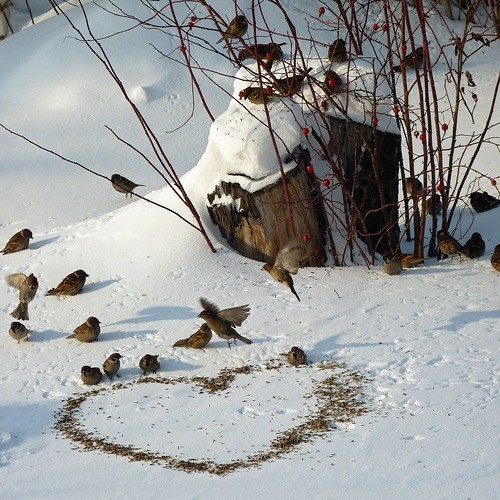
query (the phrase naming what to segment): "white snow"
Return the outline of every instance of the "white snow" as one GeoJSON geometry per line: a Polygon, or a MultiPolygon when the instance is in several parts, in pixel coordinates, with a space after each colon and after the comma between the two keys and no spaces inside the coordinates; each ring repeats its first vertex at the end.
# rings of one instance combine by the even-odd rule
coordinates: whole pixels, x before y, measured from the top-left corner
{"type": "MultiPolygon", "coordinates": [[[[213,255],[199,234],[173,215],[140,199],[127,200],[105,181],[43,152],[0,129],[0,246],[19,230],[28,226],[35,234],[29,250],[0,257],[0,275],[33,271],[41,286],[29,308],[31,339],[18,344],[7,334],[18,293],[0,285],[2,332],[0,339],[0,475],[2,498],[160,497],[165,498],[344,498],[348,499],[455,498],[494,499],[499,493],[498,381],[499,276],[489,264],[489,256],[500,241],[499,210],[473,215],[464,206],[457,238],[471,228],[486,240],[486,256],[473,261],[427,259],[425,266],[394,276],[383,275],[380,267],[302,268],[294,279],[301,302],[261,270],[261,264],[239,256],[225,245],[205,210],[206,194],[216,183],[244,170],[248,189],[258,189],[258,177],[272,178],[279,166],[268,136],[255,126],[264,115],[259,107],[246,102],[248,113],[236,96],[245,83],[211,74],[227,93],[200,79],[212,113],[219,118],[212,124],[196,97],[192,119],[192,90],[187,72],[175,62],[160,56],[147,43],[178,54],[176,37],[158,31],[136,29],[103,41],[130,95],[157,132],[218,251],[213,255]],[[135,461],[102,451],[101,440],[182,461],[197,459],[218,464],[248,460],[249,456],[269,449],[274,438],[314,416],[320,398],[313,393],[325,379],[345,368],[320,369],[320,362],[345,363],[346,377],[357,371],[363,376],[361,397],[369,411],[351,420],[331,421],[331,430],[269,460],[222,475],[199,472],[189,473],[163,462],[135,461]],[[204,296],[223,308],[249,303],[252,313],[238,330],[254,342],[228,349],[226,341],[215,336],[204,351],[170,347],[178,339],[188,336],[200,326],[198,298],[204,296]],[[115,350],[123,355],[120,381],[102,380],[102,391],[85,399],[75,417],[91,439],[92,450],[85,450],[53,429],[59,412],[68,400],[87,392],[78,375],[82,365],[99,366],[115,350]],[[61,299],[44,294],[69,273],[81,267],[90,275],[81,295],[61,299]],[[64,338],[91,314],[102,320],[99,342],[84,344],[64,338]],[[139,358],[147,353],[160,355],[159,383],[140,384],[139,358]],[[223,369],[236,370],[250,365],[249,373],[238,373],[225,389],[211,393],[200,385],[200,378],[218,377],[223,369]],[[313,364],[299,369],[278,365],[293,344],[304,348],[313,364]]],[[[112,137],[105,125],[150,155],[137,121],[109,76],[74,35],[61,16],[53,16],[0,42],[0,123],[109,177],[115,171],[146,186],[135,191],[190,217],[175,195],[138,155],[112,137]]],[[[280,132],[282,157],[302,139],[303,111],[289,99],[286,108],[277,101],[269,106],[273,122],[280,132]]],[[[495,48],[482,50],[472,61],[474,77],[482,92],[476,113],[484,117],[496,78],[495,48]]],[[[87,3],[88,16],[99,35],[116,32],[131,24],[87,3]]],[[[282,2],[305,33],[304,15],[317,13],[317,1],[282,2]]],[[[490,177],[500,176],[496,149],[485,144],[477,167],[490,177]]],[[[221,58],[205,53],[204,66],[228,73],[236,71],[221,58]]],[[[138,2],[124,1],[119,4],[143,17],[144,9],[138,2]]],[[[233,3],[221,0],[219,10],[233,13],[233,3]]],[[[71,9],[72,20],[82,22],[80,9],[71,9]]],[[[486,177],[477,187],[494,192],[486,177]]],[[[477,127],[463,119],[464,133],[477,127]]],[[[245,10],[252,2],[239,2],[245,10]]]]}

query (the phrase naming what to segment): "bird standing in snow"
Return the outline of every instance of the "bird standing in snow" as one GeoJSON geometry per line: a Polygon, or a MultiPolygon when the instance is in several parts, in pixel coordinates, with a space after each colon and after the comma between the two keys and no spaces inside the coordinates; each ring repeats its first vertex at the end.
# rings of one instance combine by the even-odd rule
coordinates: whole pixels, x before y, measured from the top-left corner
{"type": "Polygon", "coordinates": [[[22,323],[18,322],[12,322],[10,326],[9,333],[9,335],[19,343],[20,343],[20,341],[26,338],[28,340],[29,331],[22,323]]]}
{"type": "Polygon", "coordinates": [[[492,196],[485,192],[476,191],[476,192],[471,193],[469,198],[472,207],[475,211],[479,213],[487,211],[500,206],[500,200],[492,196]]]}
{"type": "Polygon", "coordinates": [[[234,328],[236,326],[241,326],[242,322],[248,317],[250,310],[249,305],[244,305],[221,310],[214,304],[204,298],[199,298],[203,309],[198,316],[204,320],[210,329],[214,332],[221,338],[226,339],[230,349],[230,339],[233,339],[235,346],[237,339],[247,344],[251,344],[252,341],[240,335],[234,328]]]}
{"type": "Polygon", "coordinates": [[[82,324],[75,329],[72,334],[66,337],[66,339],[70,339],[74,338],[83,343],[91,342],[97,340],[100,333],[100,321],[95,317],[89,317],[86,322],[82,324]]]}
{"type": "Polygon", "coordinates": [[[490,262],[492,266],[496,271],[500,272],[500,244],[497,244],[495,248],[493,253],[490,259],[490,262]]]}
{"type": "Polygon", "coordinates": [[[103,370],[106,375],[111,379],[113,379],[113,375],[120,377],[117,373],[120,367],[120,360],[123,356],[118,353],[113,353],[104,361],[103,366],[103,370]]]}
{"type": "Polygon", "coordinates": [[[469,258],[473,259],[478,258],[484,255],[485,251],[485,243],[480,233],[474,232],[471,237],[463,246],[463,248],[469,258]]]}
{"type": "Polygon", "coordinates": [[[29,240],[33,238],[31,230],[25,228],[18,232],[13,235],[9,240],[3,249],[0,253],[7,254],[18,252],[28,248],[29,244],[29,240]]]}
{"type": "Polygon", "coordinates": [[[6,281],[8,285],[19,290],[19,303],[16,309],[10,314],[15,318],[21,320],[29,320],[28,305],[34,298],[38,289],[38,280],[32,273],[28,276],[22,273],[16,273],[7,276],[6,281]]]}
{"type": "Polygon", "coordinates": [[[468,256],[463,247],[456,239],[447,233],[443,230],[439,230],[437,233],[437,238],[439,247],[442,252],[447,255],[460,255],[460,260],[462,255],[468,257],[468,256]]]}
{"type": "Polygon", "coordinates": [[[307,364],[307,357],[304,351],[298,347],[297,346],[293,346],[290,350],[287,355],[287,359],[290,364],[296,367],[303,364],[307,364]]]}
{"type": "Polygon", "coordinates": [[[274,280],[287,286],[296,297],[298,301],[301,301],[295,289],[291,274],[297,274],[299,267],[299,261],[301,253],[300,242],[296,239],[292,239],[280,249],[276,257],[273,265],[267,264],[263,265],[262,269],[268,272],[272,276],[274,280]]]}
{"type": "Polygon", "coordinates": [[[145,376],[149,372],[156,373],[160,366],[160,362],[158,361],[159,355],[154,355],[146,354],[140,359],[139,366],[145,376]]]}
{"type": "Polygon", "coordinates": [[[244,15],[238,15],[231,21],[227,27],[225,32],[221,39],[219,39],[217,43],[219,43],[226,39],[226,40],[233,39],[239,39],[243,37],[246,33],[248,28],[248,22],[244,15]]]}
{"type": "Polygon", "coordinates": [[[87,277],[90,276],[84,271],[80,269],[65,277],[59,285],[55,288],[50,289],[45,295],[70,295],[70,296],[78,294],[83,288],[87,277]]]}
{"type": "Polygon", "coordinates": [[[82,382],[86,385],[95,385],[102,381],[102,373],[98,367],[91,367],[86,365],[81,368],[81,378],[82,382]]]}
{"type": "Polygon", "coordinates": [[[205,322],[198,330],[189,337],[184,339],[179,340],[173,344],[173,347],[188,347],[196,349],[202,349],[209,343],[212,338],[212,331],[205,322]]]}
{"type": "Polygon", "coordinates": [[[121,193],[125,193],[126,199],[130,195],[132,198],[133,190],[137,187],[142,187],[145,185],[137,184],[122,176],[118,174],[112,174],[111,179],[112,187],[117,191],[121,193]]]}
{"type": "Polygon", "coordinates": [[[383,270],[386,274],[391,275],[398,275],[402,272],[403,267],[401,263],[396,256],[390,253],[391,252],[386,252],[383,256],[383,270]]]}

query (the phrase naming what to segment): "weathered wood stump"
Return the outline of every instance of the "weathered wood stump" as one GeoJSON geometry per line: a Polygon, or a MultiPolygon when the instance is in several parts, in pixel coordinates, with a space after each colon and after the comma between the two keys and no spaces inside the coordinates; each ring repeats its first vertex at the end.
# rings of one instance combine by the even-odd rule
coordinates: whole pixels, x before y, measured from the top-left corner
{"type": "Polygon", "coordinates": [[[321,216],[314,204],[314,189],[300,164],[285,174],[285,178],[290,204],[286,203],[285,190],[282,179],[255,192],[249,192],[241,188],[240,184],[222,181],[208,197],[209,204],[208,211],[213,221],[219,228],[222,235],[235,250],[245,257],[272,264],[280,247],[295,236],[308,235],[303,239],[301,265],[306,266],[324,266],[326,259],[324,243],[318,220],[321,216]],[[218,202],[223,197],[226,201],[229,196],[232,201],[218,202]]]}
{"type": "Polygon", "coordinates": [[[345,177],[349,214],[354,223],[358,236],[368,247],[371,253],[376,252],[381,254],[389,250],[396,250],[399,238],[398,211],[398,193],[399,163],[401,156],[401,139],[399,135],[376,130],[372,127],[351,121],[329,118],[331,126],[329,148],[330,153],[336,157],[339,167],[345,177]]]}
{"type": "Polygon", "coordinates": [[[8,18],[9,14],[9,10],[10,0],[0,0],[0,41],[9,33],[10,29],[8,18]]]}

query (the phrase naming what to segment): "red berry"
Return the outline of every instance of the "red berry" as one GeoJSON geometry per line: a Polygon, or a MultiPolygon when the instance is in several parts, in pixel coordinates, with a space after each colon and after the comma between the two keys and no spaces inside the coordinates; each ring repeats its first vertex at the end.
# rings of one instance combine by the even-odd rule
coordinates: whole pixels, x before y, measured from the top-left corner
{"type": "Polygon", "coordinates": [[[491,183],[494,187],[495,186],[497,185],[497,181],[495,179],[491,179],[491,183]]]}
{"type": "Polygon", "coordinates": [[[302,237],[302,240],[306,243],[308,243],[311,239],[310,235],[306,234],[305,233],[302,237]]]}
{"type": "Polygon", "coordinates": [[[314,173],[314,167],[311,165],[307,165],[306,167],[306,171],[309,173],[314,173]]]}
{"type": "Polygon", "coordinates": [[[308,127],[304,127],[302,130],[302,133],[306,136],[310,133],[310,129],[308,127]]]}
{"type": "Polygon", "coordinates": [[[323,7],[319,7],[318,12],[319,16],[321,17],[325,12],[325,8],[323,7]]]}
{"type": "Polygon", "coordinates": [[[407,44],[403,43],[401,46],[401,50],[404,54],[407,50],[407,44]]]}
{"type": "Polygon", "coordinates": [[[188,24],[188,28],[191,29],[194,27],[194,23],[190,21],[188,24]]]}
{"type": "Polygon", "coordinates": [[[272,90],[273,90],[272,86],[268,85],[267,87],[266,85],[265,92],[268,94],[272,94],[272,90]]]}
{"type": "Polygon", "coordinates": [[[322,182],[325,187],[329,187],[330,185],[330,180],[328,179],[324,179],[322,182]]]}
{"type": "Polygon", "coordinates": [[[376,116],[372,118],[372,124],[375,126],[377,126],[379,121],[377,117],[376,116]]]}
{"type": "Polygon", "coordinates": [[[442,184],[438,184],[436,187],[436,190],[441,192],[444,191],[444,186],[442,184]]]}
{"type": "Polygon", "coordinates": [[[374,23],[373,26],[373,30],[376,31],[379,29],[379,25],[376,23],[374,23]]]}
{"type": "Polygon", "coordinates": [[[419,137],[419,139],[423,142],[425,141],[426,137],[424,133],[422,132],[419,137]]]}
{"type": "Polygon", "coordinates": [[[193,16],[190,17],[190,21],[194,23],[197,19],[197,17],[193,15],[193,16]]]}
{"type": "Polygon", "coordinates": [[[399,108],[398,106],[394,106],[393,109],[394,114],[397,115],[399,112],[399,108]]]}
{"type": "Polygon", "coordinates": [[[444,122],[441,126],[441,128],[443,131],[447,131],[448,129],[448,125],[445,123],[444,122]]]}
{"type": "Polygon", "coordinates": [[[385,23],[382,27],[382,31],[385,32],[387,31],[389,26],[386,24],[385,23]]]}
{"type": "Polygon", "coordinates": [[[265,55],[265,59],[274,59],[274,56],[272,52],[267,52],[265,55]]]}
{"type": "Polygon", "coordinates": [[[333,88],[334,86],[335,88],[335,80],[334,78],[330,78],[328,81],[328,85],[333,88]]]}
{"type": "Polygon", "coordinates": [[[179,51],[180,49],[180,52],[184,54],[186,51],[186,47],[184,46],[180,46],[179,51]]]}
{"type": "Polygon", "coordinates": [[[325,100],[323,100],[320,105],[323,109],[326,109],[328,104],[327,105],[327,101],[325,100]]]}
{"type": "Polygon", "coordinates": [[[242,99],[244,97],[245,93],[243,90],[238,93],[240,94],[238,94],[240,99],[242,99]]]}

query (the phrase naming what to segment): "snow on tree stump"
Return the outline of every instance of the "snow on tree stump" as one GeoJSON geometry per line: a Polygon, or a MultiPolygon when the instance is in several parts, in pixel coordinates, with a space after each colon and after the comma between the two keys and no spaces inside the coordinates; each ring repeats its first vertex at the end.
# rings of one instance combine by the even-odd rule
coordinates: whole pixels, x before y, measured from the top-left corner
{"type": "Polygon", "coordinates": [[[399,163],[401,155],[401,135],[376,130],[370,126],[351,121],[347,121],[329,117],[331,126],[329,147],[330,153],[335,155],[351,192],[353,202],[359,211],[355,224],[359,238],[372,250],[380,254],[389,251],[395,251],[398,245],[399,237],[398,215],[399,163]]]}

